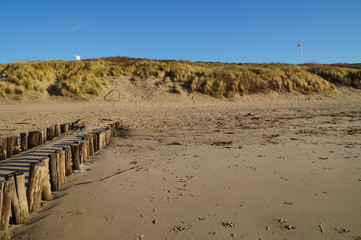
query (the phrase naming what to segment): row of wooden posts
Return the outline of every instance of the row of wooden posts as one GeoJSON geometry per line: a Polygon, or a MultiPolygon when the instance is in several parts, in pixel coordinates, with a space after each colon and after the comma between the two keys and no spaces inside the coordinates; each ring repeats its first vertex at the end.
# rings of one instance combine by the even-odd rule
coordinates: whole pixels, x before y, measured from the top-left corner
{"type": "Polygon", "coordinates": [[[90,161],[90,157],[96,152],[110,143],[111,138],[119,127],[119,121],[109,125],[103,130],[83,136],[81,141],[74,142],[72,145],[66,146],[62,149],[49,154],[47,158],[42,159],[35,163],[30,164],[28,183],[26,188],[25,181],[25,172],[15,172],[5,176],[5,181],[0,181],[0,211],[1,215],[0,222],[0,240],[9,239],[9,232],[10,216],[12,216],[12,224],[24,224],[30,222],[30,213],[39,211],[41,207],[42,201],[47,201],[53,198],[53,191],[58,191],[62,189],[62,185],[66,182],[66,177],[71,175],[75,171],[80,170],[81,165],[90,161]]]}
{"type": "Polygon", "coordinates": [[[49,127],[45,130],[37,130],[28,132],[24,132],[20,133],[20,138],[17,136],[12,136],[0,138],[0,160],[3,160],[24,151],[28,151],[28,150],[46,143],[46,141],[50,141],[64,133],[68,132],[73,124],[67,123],[65,124],[57,124],[49,127]]]}

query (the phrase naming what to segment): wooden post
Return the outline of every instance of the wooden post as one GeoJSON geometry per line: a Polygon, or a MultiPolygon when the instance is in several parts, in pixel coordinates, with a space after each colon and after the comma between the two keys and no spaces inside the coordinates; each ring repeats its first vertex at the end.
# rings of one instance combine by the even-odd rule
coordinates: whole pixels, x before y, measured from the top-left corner
{"type": "Polygon", "coordinates": [[[38,130],[36,134],[37,134],[37,139],[36,146],[40,146],[42,143],[43,142],[42,137],[42,131],[40,130],[38,130]]]}
{"type": "Polygon", "coordinates": [[[54,139],[55,135],[55,126],[51,126],[47,128],[47,140],[49,141],[54,139]]]}
{"type": "Polygon", "coordinates": [[[110,130],[107,128],[104,132],[104,137],[105,135],[104,139],[106,140],[104,140],[105,144],[106,147],[110,141],[110,130]]]}
{"type": "Polygon", "coordinates": [[[94,150],[93,135],[87,135],[86,138],[88,143],[89,153],[89,157],[93,155],[94,154],[94,150]]]}
{"type": "Polygon", "coordinates": [[[61,133],[65,133],[69,131],[69,124],[67,123],[65,124],[61,124],[60,128],[61,126],[61,133]]]}
{"type": "Polygon", "coordinates": [[[73,164],[72,166],[74,170],[80,170],[80,159],[79,148],[79,144],[77,143],[75,143],[71,145],[72,158],[73,164]]]}
{"type": "Polygon", "coordinates": [[[0,160],[3,160],[7,158],[7,139],[5,138],[0,138],[0,160]]]}
{"type": "Polygon", "coordinates": [[[113,136],[115,124],[113,123],[111,123],[110,126],[110,130],[111,138],[113,136]]]}
{"type": "Polygon", "coordinates": [[[62,149],[65,151],[65,175],[68,176],[72,175],[72,161],[71,146],[67,146],[62,149]]]}
{"type": "Polygon", "coordinates": [[[117,120],[114,124],[114,130],[113,135],[116,136],[117,136],[118,129],[120,128],[120,122],[118,121],[117,120]]]}
{"type": "Polygon", "coordinates": [[[58,154],[54,153],[50,154],[49,155],[49,161],[50,177],[51,187],[52,191],[59,191],[61,187],[61,184],[59,180],[58,161],[58,154]]]}
{"type": "Polygon", "coordinates": [[[105,131],[106,133],[106,144],[108,145],[110,142],[112,138],[112,128],[111,127],[109,128],[105,131]]]}
{"type": "Polygon", "coordinates": [[[104,140],[103,147],[104,148],[107,146],[108,142],[108,129],[105,129],[103,132],[104,137],[103,142],[104,140]]]}
{"type": "Polygon", "coordinates": [[[104,132],[100,132],[99,135],[99,150],[104,148],[105,146],[105,136],[104,132]]]}
{"type": "Polygon", "coordinates": [[[58,174],[59,182],[62,184],[66,182],[65,165],[65,151],[63,150],[58,150],[60,151],[56,151],[57,156],[58,160],[58,174]]]}
{"type": "Polygon", "coordinates": [[[28,203],[30,212],[35,212],[39,211],[41,207],[41,203],[43,186],[43,169],[41,164],[39,163],[31,163],[30,166],[29,178],[28,182],[27,195],[28,203]]]}
{"type": "Polygon", "coordinates": [[[79,160],[80,164],[83,164],[84,163],[85,155],[85,146],[84,141],[80,141],[79,144],[79,160]]]}
{"type": "Polygon", "coordinates": [[[61,125],[57,124],[55,126],[55,137],[59,137],[61,134],[60,126],[61,125]]]}
{"type": "Polygon", "coordinates": [[[11,206],[13,190],[14,187],[12,182],[8,181],[0,183],[4,187],[1,187],[3,190],[0,195],[2,195],[2,203],[1,216],[0,231],[1,233],[0,238],[1,240],[5,240],[9,239],[9,224],[11,212],[11,206]]]}
{"type": "Polygon", "coordinates": [[[83,163],[87,163],[89,160],[90,159],[89,154],[89,146],[87,138],[87,136],[85,136],[81,139],[83,139],[82,143],[83,142],[81,150],[82,153],[83,163]]]}
{"type": "Polygon", "coordinates": [[[89,153],[89,145],[87,140],[85,138],[84,143],[84,163],[90,162],[88,161],[90,160],[89,153]]]}
{"type": "Polygon", "coordinates": [[[28,147],[29,149],[33,148],[42,144],[42,135],[41,131],[31,131],[29,132],[28,141],[28,147]]]}
{"type": "Polygon", "coordinates": [[[28,222],[29,222],[30,218],[27,198],[26,195],[25,180],[25,176],[24,172],[15,172],[5,176],[5,180],[12,182],[14,187],[12,197],[12,211],[15,224],[24,224],[28,222]]]}
{"type": "MultiPolygon", "coordinates": [[[[5,183],[4,181],[0,181],[0,225],[0,229],[2,228],[4,227],[1,227],[3,225],[2,220],[3,212],[2,214],[3,210],[3,205],[4,193],[4,189],[5,183]]],[[[4,237],[5,237],[2,231],[0,230],[0,236],[0,240],[5,239],[4,237]]]]}
{"type": "Polygon", "coordinates": [[[41,136],[40,145],[45,144],[47,140],[47,134],[45,130],[44,129],[39,132],[41,132],[41,136]]]}
{"type": "Polygon", "coordinates": [[[42,195],[42,199],[47,201],[52,199],[53,198],[52,194],[50,181],[49,166],[49,158],[45,158],[38,161],[42,165],[43,177],[43,182],[42,184],[43,188],[42,195]]]}
{"type": "Polygon", "coordinates": [[[20,147],[18,141],[18,137],[16,136],[10,136],[8,137],[7,138],[7,157],[10,157],[14,155],[19,153],[20,151],[20,147]]]}
{"type": "Polygon", "coordinates": [[[26,132],[22,132],[21,134],[20,132],[20,139],[21,151],[27,151],[28,149],[28,136],[26,132]]]}
{"type": "Polygon", "coordinates": [[[94,152],[94,153],[98,151],[99,149],[99,133],[94,133],[93,136],[94,152]]]}

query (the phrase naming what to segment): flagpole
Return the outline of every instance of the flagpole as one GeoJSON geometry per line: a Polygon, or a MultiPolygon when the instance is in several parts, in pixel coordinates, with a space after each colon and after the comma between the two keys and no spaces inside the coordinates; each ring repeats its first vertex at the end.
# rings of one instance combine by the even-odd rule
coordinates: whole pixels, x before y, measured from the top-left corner
{"type": "Polygon", "coordinates": [[[303,52],[303,45],[304,44],[300,43],[296,45],[298,46],[296,47],[300,47],[301,54],[301,58],[302,64],[304,63],[303,52]]]}

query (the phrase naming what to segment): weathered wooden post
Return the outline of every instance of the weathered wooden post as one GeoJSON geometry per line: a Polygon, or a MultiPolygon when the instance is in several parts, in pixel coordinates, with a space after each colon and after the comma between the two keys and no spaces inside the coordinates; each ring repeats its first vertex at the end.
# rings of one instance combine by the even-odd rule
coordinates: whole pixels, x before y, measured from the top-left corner
{"type": "Polygon", "coordinates": [[[72,158],[73,164],[72,166],[74,170],[80,170],[80,160],[79,145],[76,141],[75,143],[71,145],[72,158]]]}
{"type": "Polygon", "coordinates": [[[41,132],[41,144],[39,145],[44,144],[45,144],[47,140],[47,135],[46,130],[42,129],[41,132]]]}
{"type": "Polygon", "coordinates": [[[13,155],[19,154],[21,152],[19,139],[18,136],[15,136],[15,141],[14,145],[15,143],[14,148],[13,155]]]}
{"type": "Polygon", "coordinates": [[[113,135],[113,126],[111,126],[108,131],[108,145],[110,143],[113,135]]]}
{"type": "Polygon", "coordinates": [[[3,160],[7,158],[7,139],[5,138],[0,138],[0,160],[3,160]]]}
{"type": "Polygon", "coordinates": [[[28,149],[28,136],[26,132],[22,132],[21,134],[20,132],[20,139],[21,151],[27,151],[28,149]]]}
{"type": "Polygon", "coordinates": [[[42,199],[47,201],[52,199],[53,198],[52,194],[50,181],[49,166],[49,158],[45,158],[40,160],[39,159],[39,164],[43,165],[42,166],[43,181],[42,184],[43,188],[42,195],[42,199]]]}
{"type": "Polygon", "coordinates": [[[56,151],[57,156],[58,160],[58,176],[60,184],[62,184],[66,182],[65,165],[65,151],[63,150],[58,150],[60,151],[56,151]]]}
{"type": "Polygon", "coordinates": [[[83,138],[84,140],[79,142],[80,150],[80,160],[81,158],[80,162],[83,163],[87,163],[89,160],[89,151],[88,142],[83,138]]]}
{"type": "Polygon", "coordinates": [[[85,145],[84,141],[80,141],[79,144],[79,160],[80,164],[83,164],[84,163],[85,155],[85,145]]]}
{"type": "Polygon", "coordinates": [[[61,133],[65,133],[69,131],[69,125],[67,122],[66,124],[62,124],[60,125],[61,131],[61,133]]]}
{"type": "Polygon", "coordinates": [[[107,128],[103,131],[104,137],[104,147],[106,147],[108,143],[108,128],[107,128]]]}
{"type": "Polygon", "coordinates": [[[49,141],[54,139],[55,135],[55,126],[51,126],[47,128],[47,140],[49,141]]]}
{"type": "Polygon", "coordinates": [[[59,191],[61,187],[61,183],[59,180],[59,176],[58,165],[59,163],[58,158],[58,154],[56,153],[51,153],[53,154],[49,154],[49,163],[50,175],[50,179],[51,187],[52,191],[59,191]]]}
{"type": "Polygon", "coordinates": [[[65,151],[65,175],[68,176],[72,175],[72,159],[71,146],[67,146],[62,149],[65,151]]]}
{"type": "Polygon", "coordinates": [[[99,149],[99,133],[97,132],[93,134],[93,139],[94,149],[94,153],[98,151],[99,149]]]}
{"type": "Polygon", "coordinates": [[[89,153],[89,157],[93,155],[94,153],[94,146],[93,139],[93,135],[88,135],[87,134],[86,139],[88,143],[89,153]]]}
{"type": "MultiPolygon", "coordinates": [[[[0,181],[0,229],[5,228],[2,226],[3,224],[2,218],[3,214],[3,205],[4,193],[4,189],[5,183],[4,181],[0,181]]],[[[3,240],[1,239],[6,239],[5,237],[5,233],[4,235],[1,229],[0,232],[0,239],[3,240]]],[[[11,211],[11,209],[8,210],[11,211]]]]}
{"type": "Polygon", "coordinates": [[[85,153],[84,162],[89,162],[90,158],[89,149],[89,144],[87,139],[84,139],[84,144],[85,150],[84,148],[85,153]]]}
{"type": "Polygon", "coordinates": [[[103,131],[99,133],[99,150],[104,148],[105,146],[105,135],[104,131],[103,131]]]}
{"type": "Polygon", "coordinates": [[[35,147],[41,145],[42,141],[42,135],[41,131],[31,131],[29,132],[28,141],[28,148],[30,149],[35,147]]]}
{"type": "Polygon", "coordinates": [[[110,142],[111,136],[111,130],[112,129],[108,128],[104,131],[105,135],[105,143],[106,147],[110,142]]]}
{"type": "Polygon", "coordinates": [[[18,141],[18,137],[16,136],[11,136],[7,137],[7,157],[10,157],[19,153],[20,153],[20,147],[18,141]]]}
{"type": "Polygon", "coordinates": [[[5,180],[12,182],[14,187],[12,197],[12,211],[15,224],[24,224],[28,222],[29,222],[30,218],[27,198],[26,194],[25,181],[25,176],[24,172],[15,172],[5,176],[5,180]]]}
{"type": "Polygon", "coordinates": [[[59,137],[61,135],[61,131],[60,126],[61,125],[57,124],[55,126],[55,137],[59,137]]]}
{"type": "Polygon", "coordinates": [[[114,124],[114,133],[113,133],[115,137],[117,134],[117,132],[120,127],[120,121],[116,121],[114,124]]]}
{"type": "Polygon", "coordinates": [[[43,186],[43,169],[41,164],[39,163],[31,163],[30,165],[29,180],[28,179],[27,195],[28,203],[30,212],[35,212],[39,211],[41,207],[41,203],[43,186]]]}
{"type": "Polygon", "coordinates": [[[0,235],[0,239],[2,240],[6,240],[10,238],[9,233],[9,224],[11,212],[11,206],[13,190],[14,187],[12,182],[8,181],[4,182],[1,182],[0,185],[1,195],[0,193],[1,203],[1,208],[0,235]]]}

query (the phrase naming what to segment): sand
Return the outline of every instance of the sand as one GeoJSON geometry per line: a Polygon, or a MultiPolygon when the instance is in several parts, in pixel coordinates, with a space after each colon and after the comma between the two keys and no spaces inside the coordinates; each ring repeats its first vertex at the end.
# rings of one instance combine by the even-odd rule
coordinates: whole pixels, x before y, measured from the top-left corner
{"type": "Polygon", "coordinates": [[[84,133],[114,120],[120,120],[127,133],[125,137],[113,139],[109,147],[98,152],[92,159],[92,163],[84,166],[83,171],[69,177],[63,191],[55,192],[56,199],[44,203],[42,211],[33,215],[32,223],[14,229],[14,239],[152,239],[156,240],[193,239],[361,239],[361,109],[361,99],[321,99],[313,98],[309,100],[256,98],[231,102],[223,100],[181,101],[126,101],[113,104],[99,100],[91,102],[66,102],[58,101],[43,103],[1,104],[1,135],[16,134],[23,130],[81,119],[85,125],[84,133]]]}

